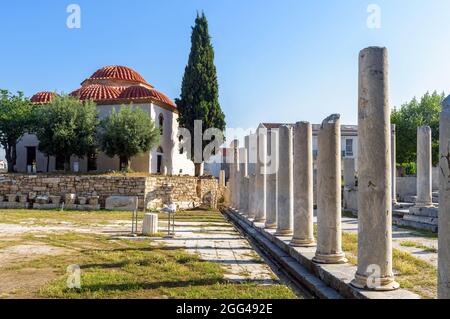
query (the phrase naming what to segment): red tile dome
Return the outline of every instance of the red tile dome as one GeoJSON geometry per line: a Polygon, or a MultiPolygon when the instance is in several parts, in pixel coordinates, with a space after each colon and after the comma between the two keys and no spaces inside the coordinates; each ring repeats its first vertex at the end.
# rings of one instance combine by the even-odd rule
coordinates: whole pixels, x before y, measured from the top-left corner
{"type": "Polygon", "coordinates": [[[130,86],[119,95],[119,99],[138,99],[153,98],[153,99],[164,103],[169,105],[173,107],[177,107],[176,106],[172,100],[162,93],[157,91],[153,89],[149,89],[145,87],[141,86],[130,86]]]}
{"type": "Polygon", "coordinates": [[[56,96],[56,93],[52,92],[39,92],[37,93],[31,97],[31,102],[35,104],[45,104],[50,103],[52,99],[56,96]]]}
{"type": "Polygon", "coordinates": [[[92,100],[97,101],[115,99],[119,97],[120,91],[110,86],[95,84],[94,84],[81,88],[71,93],[72,94],[80,98],[80,100],[92,100]]]}
{"type": "Polygon", "coordinates": [[[123,66],[106,66],[96,71],[88,80],[122,80],[141,83],[149,85],[142,76],[131,68],[123,66]]]}

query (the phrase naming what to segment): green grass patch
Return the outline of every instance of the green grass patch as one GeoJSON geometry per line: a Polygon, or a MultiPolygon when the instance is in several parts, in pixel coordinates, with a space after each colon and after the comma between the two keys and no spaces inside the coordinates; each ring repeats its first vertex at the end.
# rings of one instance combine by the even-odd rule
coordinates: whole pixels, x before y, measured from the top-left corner
{"type": "MultiPolygon", "coordinates": [[[[437,294],[437,269],[429,263],[410,254],[410,253],[401,251],[397,249],[393,249],[393,267],[396,277],[402,288],[415,292],[423,298],[435,298],[437,294]]],[[[357,253],[358,239],[357,234],[349,233],[343,233],[343,248],[351,264],[357,265],[357,253]]]]}
{"type": "Polygon", "coordinates": [[[413,248],[422,249],[424,252],[437,253],[437,249],[433,247],[431,247],[412,241],[403,241],[399,244],[403,247],[409,247],[413,248]]]}

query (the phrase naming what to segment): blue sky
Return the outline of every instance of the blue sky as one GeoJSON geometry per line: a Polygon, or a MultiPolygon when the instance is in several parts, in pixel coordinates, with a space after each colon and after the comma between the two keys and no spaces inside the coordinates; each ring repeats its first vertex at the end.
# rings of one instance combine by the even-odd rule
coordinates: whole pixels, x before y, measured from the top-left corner
{"type": "Polygon", "coordinates": [[[37,91],[50,90],[69,92],[79,87],[80,82],[102,66],[116,64],[130,66],[143,75],[149,82],[172,98],[179,96],[181,80],[190,49],[190,34],[197,10],[204,10],[209,21],[220,87],[220,101],[230,127],[254,127],[260,122],[291,122],[305,120],[318,123],[331,113],[341,113],[344,124],[357,124],[357,66],[359,49],[374,45],[385,46],[389,49],[391,105],[398,105],[429,90],[450,91],[450,0],[373,0],[369,1],[357,0],[282,0],[276,1],[254,0],[146,0],[108,1],[104,0],[32,1],[2,2],[0,9],[0,36],[2,43],[0,54],[0,88],[23,91],[30,96],[37,91]],[[73,2],[81,6],[81,29],[66,28],[67,6],[73,2]],[[374,3],[381,7],[381,29],[367,28],[367,6],[374,3]]]}

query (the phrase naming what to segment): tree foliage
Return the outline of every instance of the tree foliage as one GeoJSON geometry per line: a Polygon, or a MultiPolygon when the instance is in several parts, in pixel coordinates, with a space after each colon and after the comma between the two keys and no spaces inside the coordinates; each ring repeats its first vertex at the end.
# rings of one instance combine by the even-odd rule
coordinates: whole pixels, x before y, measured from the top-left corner
{"type": "MultiPolygon", "coordinates": [[[[181,95],[176,101],[179,112],[179,117],[178,121],[181,127],[188,129],[191,135],[191,149],[194,150],[194,120],[202,120],[203,124],[203,132],[209,128],[216,128],[222,131],[225,130],[225,116],[221,109],[219,102],[219,89],[216,68],[214,64],[214,51],[208,29],[208,22],[203,12],[201,15],[197,14],[195,25],[192,29],[191,42],[191,49],[187,66],[186,67],[182,82],[181,95]]],[[[196,163],[196,174],[198,172],[199,163],[196,163]]],[[[203,149],[208,141],[203,141],[203,149]]]]}
{"type": "Polygon", "coordinates": [[[12,94],[7,90],[0,90],[0,143],[5,150],[5,155],[8,165],[8,172],[14,172],[14,168],[16,164],[17,154],[16,146],[18,142],[22,137],[22,136],[29,131],[31,123],[31,115],[33,107],[29,99],[25,98],[22,92],[17,92],[17,94],[12,94]]]}
{"type": "Polygon", "coordinates": [[[122,159],[120,160],[127,165],[123,169],[128,170],[130,166],[132,157],[143,153],[149,151],[154,147],[158,145],[160,136],[160,131],[155,125],[149,114],[139,108],[133,108],[130,106],[122,106],[119,112],[113,110],[110,116],[101,121],[98,137],[101,150],[107,155],[111,157],[118,156],[122,159]]]}
{"type": "Polygon", "coordinates": [[[432,144],[433,164],[436,165],[439,160],[439,115],[442,109],[441,104],[445,97],[444,93],[439,94],[435,91],[431,94],[428,92],[418,100],[414,98],[409,102],[402,105],[398,110],[394,109],[391,116],[391,122],[396,125],[396,136],[397,158],[397,162],[401,164],[416,161],[417,143],[417,126],[429,125],[432,130],[432,144]]]}
{"type": "Polygon", "coordinates": [[[34,131],[39,140],[39,151],[49,156],[63,156],[65,161],[64,168],[67,172],[70,168],[70,159],[72,155],[83,158],[95,148],[95,138],[96,128],[98,124],[96,105],[93,101],[81,101],[76,98],[68,96],[55,96],[49,104],[37,107],[33,117],[35,125],[34,131]]]}

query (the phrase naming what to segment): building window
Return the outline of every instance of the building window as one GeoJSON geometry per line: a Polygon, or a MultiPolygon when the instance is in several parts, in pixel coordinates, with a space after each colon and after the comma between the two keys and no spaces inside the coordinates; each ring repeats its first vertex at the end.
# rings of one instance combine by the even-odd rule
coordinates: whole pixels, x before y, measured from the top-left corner
{"type": "Polygon", "coordinates": [[[183,137],[181,134],[178,139],[179,141],[180,146],[179,149],[179,154],[184,154],[184,148],[182,144],[183,142],[183,137]]]}
{"type": "Polygon", "coordinates": [[[156,173],[160,174],[161,172],[162,174],[162,165],[163,155],[163,151],[162,147],[158,147],[157,152],[157,168],[156,173]]]}
{"type": "Polygon", "coordinates": [[[89,153],[87,157],[88,163],[87,161],[88,171],[96,171],[97,169],[97,154],[95,153],[89,153]]]}
{"type": "Polygon", "coordinates": [[[161,135],[163,135],[164,119],[164,117],[162,113],[160,113],[158,121],[159,125],[159,127],[161,135]]]}
{"type": "Polygon", "coordinates": [[[346,146],[345,150],[346,156],[351,156],[349,157],[353,156],[353,140],[351,139],[346,139],[346,146]]]}

